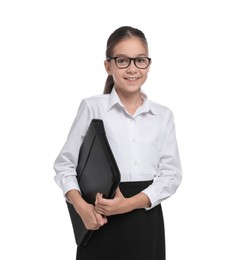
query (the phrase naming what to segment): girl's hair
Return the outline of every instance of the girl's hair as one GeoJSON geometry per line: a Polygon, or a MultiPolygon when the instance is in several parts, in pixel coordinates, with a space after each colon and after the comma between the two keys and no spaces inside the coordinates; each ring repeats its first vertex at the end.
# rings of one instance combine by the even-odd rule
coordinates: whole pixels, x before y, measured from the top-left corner
{"type": "MultiPolygon", "coordinates": [[[[141,40],[148,50],[148,44],[145,36],[143,32],[136,28],[134,28],[130,26],[122,26],[114,31],[110,36],[107,41],[106,55],[106,59],[112,56],[113,50],[114,48],[121,40],[132,37],[137,37],[141,40]]],[[[107,94],[111,93],[114,83],[113,77],[112,75],[108,75],[108,76],[105,83],[104,92],[102,93],[107,94]]]]}

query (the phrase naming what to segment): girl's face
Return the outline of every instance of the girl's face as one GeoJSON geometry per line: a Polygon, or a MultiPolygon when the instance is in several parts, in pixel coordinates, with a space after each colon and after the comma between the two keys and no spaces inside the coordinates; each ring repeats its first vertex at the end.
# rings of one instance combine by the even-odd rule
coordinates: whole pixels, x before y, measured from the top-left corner
{"type": "MultiPolygon", "coordinates": [[[[105,67],[108,74],[113,76],[115,87],[118,91],[125,95],[130,95],[128,94],[139,92],[141,87],[144,83],[146,81],[150,66],[144,69],[137,68],[132,59],[130,65],[126,68],[119,68],[117,67],[114,59],[110,59],[109,61],[105,61],[105,67]]],[[[130,57],[128,58],[148,57],[148,55],[146,47],[139,38],[135,37],[130,37],[132,38],[125,39],[118,43],[113,50],[112,57],[130,57]]]]}

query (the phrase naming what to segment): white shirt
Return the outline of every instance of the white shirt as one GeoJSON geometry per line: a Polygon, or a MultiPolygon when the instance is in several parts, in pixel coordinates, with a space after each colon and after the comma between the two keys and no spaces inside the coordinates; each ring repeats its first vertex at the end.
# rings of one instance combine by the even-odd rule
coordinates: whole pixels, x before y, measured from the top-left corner
{"type": "Polygon", "coordinates": [[[95,96],[83,99],[66,141],[54,164],[56,174],[54,178],[59,187],[63,190],[64,196],[70,189],[76,189],[80,191],[76,177],[76,169],[79,150],[87,129],[90,123],[92,118],[103,119],[107,137],[115,158],[121,174],[121,182],[136,181],[154,180],[154,182],[143,191],[149,198],[151,202],[151,209],[175,193],[182,180],[182,174],[176,138],[173,113],[168,108],[149,100],[146,95],[142,92],[143,103],[137,110],[134,115],[130,115],[125,109],[117,94],[114,87],[111,94],[107,94],[95,96]]]}

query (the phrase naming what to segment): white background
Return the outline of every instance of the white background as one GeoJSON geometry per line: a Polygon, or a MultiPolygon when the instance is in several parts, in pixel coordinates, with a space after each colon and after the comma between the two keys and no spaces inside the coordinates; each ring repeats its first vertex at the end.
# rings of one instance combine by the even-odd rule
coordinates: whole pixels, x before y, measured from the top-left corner
{"type": "Polygon", "coordinates": [[[140,29],[145,33],[149,43],[150,55],[153,61],[148,81],[143,88],[150,98],[171,108],[175,115],[178,142],[183,169],[183,182],[175,195],[162,203],[166,228],[167,260],[211,260],[227,259],[246,260],[247,223],[247,188],[246,175],[247,125],[246,121],[247,53],[247,9],[244,0],[213,0],[201,1],[197,0],[151,1],[140,0],[110,1],[66,1],[62,0],[20,1],[2,0],[0,4],[0,132],[0,172],[1,176],[0,193],[1,202],[0,227],[0,258],[5,260],[14,259],[36,260],[53,259],[65,260],[74,259],[76,249],[70,220],[62,194],[54,181],[53,163],[65,140],[81,99],[88,96],[102,93],[106,77],[103,63],[107,38],[118,26],[131,25],[140,29]]]}

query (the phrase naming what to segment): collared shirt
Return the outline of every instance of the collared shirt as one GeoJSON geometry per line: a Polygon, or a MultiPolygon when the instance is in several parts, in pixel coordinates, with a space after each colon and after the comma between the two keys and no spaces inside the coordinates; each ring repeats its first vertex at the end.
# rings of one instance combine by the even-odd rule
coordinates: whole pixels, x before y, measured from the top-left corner
{"type": "Polygon", "coordinates": [[[142,92],[143,104],[136,111],[134,115],[130,115],[126,110],[119,97],[114,87],[111,94],[104,94],[83,99],[81,103],[71,128],[67,139],[54,164],[56,174],[54,178],[59,187],[63,190],[64,196],[70,189],[76,189],[80,191],[76,177],[76,169],[79,150],[82,143],[91,119],[95,118],[103,120],[108,141],[112,150],[121,174],[121,182],[154,180],[152,184],[143,191],[149,198],[151,202],[151,209],[175,193],[181,182],[182,174],[175,132],[174,118],[171,110],[166,107],[149,100],[146,95],[142,92]]]}

